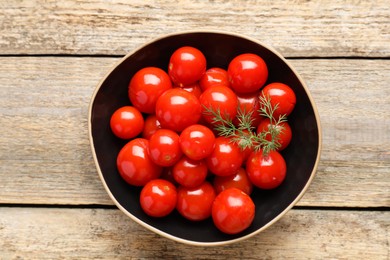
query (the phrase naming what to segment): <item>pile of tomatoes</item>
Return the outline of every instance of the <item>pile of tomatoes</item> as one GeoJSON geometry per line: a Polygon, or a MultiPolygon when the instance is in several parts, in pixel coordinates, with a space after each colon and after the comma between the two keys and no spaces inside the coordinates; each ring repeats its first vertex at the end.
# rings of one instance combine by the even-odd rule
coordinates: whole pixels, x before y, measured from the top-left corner
{"type": "Polygon", "coordinates": [[[195,221],[201,221],[211,217],[217,228],[226,234],[236,234],[249,227],[255,217],[255,205],[250,196],[254,187],[262,189],[273,189],[281,184],[286,174],[286,163],[279,152],[289,144],[292,135],[290,126],[285,121],[279,137],[279,151],[273,151],[264,156],[261,150],[255,152],[251,147],[244,150],[225,136],[220,136],[214,130],[215,120],[210,114],[205,113],[205,108],[220,111],[223,117],[237,123],[237,111],[252,111],[252,127],[259,132],[267,128],[272,122],[264,118],[257,112],[260,108],[259,95],[267,95],[273,105],[278,105],[274,115],[289,115],[295,106],[295,94],[288,85],[275,82],[264,86],[268,78],[268,66],[260,56],[249,53],[238,55],[228,64],[227,70],[215,67],[207,69],[206,56],[199,50],[189,46],[178,48],[171,56],[167,71],[154,67],[143,68],[133,75],[129,84],[128,93],[130,104],[115,111],[111,117],[110,124],[113,133],[119,138],[128,140],[117,156],[117,168],[122,178],[130,185],[141,186],[140,204],[145,213],[154,217],[165,217],[176,209],[184,218],[195,221]]]}

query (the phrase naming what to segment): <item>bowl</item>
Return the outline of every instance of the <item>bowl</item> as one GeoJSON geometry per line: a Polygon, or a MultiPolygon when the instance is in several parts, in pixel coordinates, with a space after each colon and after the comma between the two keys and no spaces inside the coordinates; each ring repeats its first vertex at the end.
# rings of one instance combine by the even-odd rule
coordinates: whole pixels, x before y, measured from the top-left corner
{"type": "Polygon", "coordinates": [[[187,244],[202,246],[211,246],[227,244],[246,239],[259,233],[277,221],[296,204],[303,195],[313,179],[318,165],[321,147],[321,131],[319,117],[316,107],[307,87],[302,79],[285,58],[274,50],[255,39],[234,33],[215,31],[189,31],[166,35],[151,41],[129,53],[115,65],[101,81],[93,93],[89,109],[89,118],[88,122],[90,143],[98,174],[107,192],[116,206],[134,221],[154,232],[170,239],[187,244]],[[186,220],[175,211],[165,218],[156,218],[150,217],[143,212],[139,203],[139,194],[141,188],[128,185],[121,177],[116,167],[116,158],[120,150],[127,141],[120,140],[113,135],[109,125],[110,117],[115,110],[122,106],[130,104],[127,93],[130,79],[140,69],[149,66],[156,66],[167,71],[170,55],[181,46],[191,46],[197,48],[203,52],[207,59],[207,67],[221,67],[226,69],[229,62],[236,56],[243,53],[254,53],[262,57],[267,64],[269,71],[267,83],[276,81],[285,83],[293,89],[296,95],[297,103],[295,108],[288,118],[293,134],[293,138],[289,146],[282,152],[287,164],[287,174],[283,183],[277,189],[266,191],[255,189],[251,196],[256,206],[255,218],[250,227],[238,234],[230,235],[220,232],[214,225],[211,218],[200,222],[194,222],[186,220]]]}

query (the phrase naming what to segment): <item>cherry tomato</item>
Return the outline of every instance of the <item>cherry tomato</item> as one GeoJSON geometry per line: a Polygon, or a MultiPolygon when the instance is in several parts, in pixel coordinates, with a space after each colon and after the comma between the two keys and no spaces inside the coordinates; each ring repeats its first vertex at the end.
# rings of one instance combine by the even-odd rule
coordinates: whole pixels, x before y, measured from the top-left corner
{"type": "Polygon", "coordinates": [[[206,164],[203,160],[193,160],[185,156],[183,156],[173,167],[172,172],[173,170],[173,176],[176,182],[181,185],[185,187],[192,188],[196,187],[203,183],[207,177],[208,171],[206,164]]]}
{"type": "Polygon", "coordinates": [[[285,178],[287,169],[285,161],[281,154],[276,151],[271,151],[267,156],[263,156],[262,150],[251,154],[246,164],[246,168],[248,176],[252,183],[257,187],[263,189],[273,189],[277,187],[282,183],[285,178]]]}
{"type": "Polygon", "coordinates": [[[181,215],[187,219],[194,221],[200,221],[209,218],[211,215],[211,211],[212,205],[216,195],[213,186],[209,182],[205,181],[200,186],[193,188],[188,188],[181,186],[177,189],[178,196],[177,197],[177,203],[176,208],[181,215]]]}
{"type": "Polygon", "coordinates": [[[237,144],[233,143],[229,138],[223,137],[217,137],[215,141],[215,147],[213,151],[210,156],[206,158],[206,162],[208,167],[210,171],[216,175],[221,176],[226,176],[235,174],[241,166],[243,162],[243,156],[241,151],[237,144]]]}
{"type": "Polygon", "coordinates": [[[273,107],[278,106],[273,115],[276,120],[279,116],[284,115],[288,116],[293,110],[295,106],[296,102],[296,97],[294,91],[288,86],[285,84],[276,82],[266,85],[262,90],[261,94],[265,97],[269,97],[273,107]]]}
{"type": "Polygon", "coordinates": [[[180,135],[180,145],[182,150],[185,155],[191,159],[196,160],[200,160],[205,158],[209,156],[212,152],[214,148],[215,136],[213,132],[207,127],[199,124],[195,124],[188,127],[184,129],[180,135]]]}
{"type": "Polygon", "coordinates": [[[141,133],[143,129],[144,125],[144,120],[142,114],[135,107],[129,106],[125,106],[116,110],[112,115],[110,121],[110,126],[113,133],[118,137],[122,139],[130,139],[135,137],[141,133]]]}
{"type": "Polygon", "coordinates": [[[202,94],[199,100],[202,106],[202,110],[203,118],[209,123],[213,123],[213,115],[207,113],[206,108],[210,109],[213,111],[219,111],[223,119],[229,119],[233,120],[237,114],[237,110],[238,102],[236,94],[229,88],[225,86],[213,86],[213,87],[206,89],[202,94]]]}
{"type": "Polygon", "coordinates": [[[150,157],[154,163],[158,165],[167,167],[168,166],[173,166],[176,162],[180,160],[182,153],[180,146],[179,135],[175,132],[171,130],[167,129],[158,129],[150,138],[149,143],[149,147],[150,157]]]}
{"type": "Polygon", "coordinates": [[[231,85],[230,84],[227,71],[221,68],[215,67],[207,70],[200,80],[199,82],[200,88],[204,91],[209,88],[213,86],[221,86],[221,85],[229,87],[231,85]]]}
{"type": "MultiPolygon", "coordinates": [[[[253,92],[255,93],[243,94],[237,94],[238,106],[239,111],[242,113],[246,114],[251,113],[252,127],[257,127],[257,126],[263,118],[260,114],[258,110],[260,109],[259,96],[259,92],[253,92]]],[[[239,122],[238,118],[235,118],[234,121],[235,125],[239,125],[239,122]]]]}
{"type": "MultiPolygon", "coordinates": [[[[276,150],[280,151],[284,150],[289,144],[291,142],[292,136],[292,132],[291,128],[288,123],[287,121],[280,123],[281,124],[275,128],[280,131],[279,135],[277,136],[280,147],[276,150]]],[[[272,125],[269,119],[264,119],[258,126],[257,130],[257,134],[259,134],[262,132],[268,131],[269,128],[273,126],[272,125]]],[[[265,138],[269,141],[271,141],[271,135],[267,134],[265,138]]]]}
{"type": "Polygon", "coordinates": [[[161,175],[162,168],[154,163],[151,159],[149,155],[149,141],[145,139],[141,138],[136,138],[127,143],[120,151],[117,157],[117,167],[120,174],[123,179],[128,183],[135,186],[143,186],[151,180],[156,179],[161,175]]]}
{"type": "Polygon", "coordinates": [[[158,97],[165,91],[172,88],[172,84],[170,79],[167,73],[161,69],[156,67],[147,67],[138,71],[132,78],[129,84],[128,94],[130,100],[134,107],[138,109],[142,112],[152,114],[155,112],[155,107],[158,97]]]}
{"type": "Polygon", "coordinates": [[[168,181],[160,179],[156,179],[148,182],[142,189],[140,195],[140,203],[141,207],[147,215],[154,217],[162,217],[166,216],[172,212],[176,208],[177,196],[177,192],[176,188],[173,184],[168,181]]]}
{"type": "Polygon", "coordinates": [[[249,195],[252,193],[253,189],[253,185],[249,179],[249,178],[245,170],[246,169],[240,168],[235,174],[227,176],[215,176],[214,180],[213,181],[213,185],[217,194],[229,188],[237,188],[249,195]]]}
{"type": "Polygon", "coordinates": [[[183,89],[191,93],[192,93],[199,99],[202,93],[202,89],[200,87],[198,83],[196,83],[186,86],[180,87],[183,89]]]}
{"type": "Polygon", "coordinates": [[[215,225],[219,230],[227,234],[236,234],[241,232],[246,229],[250,226],[254,219],[255,213],[255,205],[249,195],[240,190],[236,188],[228,188],[217,195],[213,203],[212,208],[212,218],[215,225]]]}
{"type": "Polygon", "coordinates": [[[193,47],[187,46],[178,49],[174,52],[170,58],[168,69],[168,73],[173,82],[180,87],[192,84],[199,80],[202,77],[206,70],[206,59],[201,51],[193,47]]]}
{"type": "Polygon", "coordinates": [[[247,53],[236,56],[229,64],[228,67],[228,72],[231,88],[237,93],[252,93],[258,91],[264,85],[267,80],[268,76],[268,70],[267,66],[265,62],[262,58],[255,54],[247,53]]]}
{"type": "Polygon", "coordinates": [[[180,132],[187,127],[191,125],[196,124],[199,120],[201,116],[201,105],[199,101],[194,94],[191,93],[179,88],[173,88],[165,92],[158,98],[156,106],[156,113],[157,119],[160,123],[163,128],[167,128],[175,131],[180,132]]]}
{"type": "Polygon", "coordinates": [[[147,116],[145,120],[144,127],[142,133],[142,137],[146,139],[150,139],[151,136],[159,129],[161,129],[161,125],[157,118],[154,114],[147,116]]]}

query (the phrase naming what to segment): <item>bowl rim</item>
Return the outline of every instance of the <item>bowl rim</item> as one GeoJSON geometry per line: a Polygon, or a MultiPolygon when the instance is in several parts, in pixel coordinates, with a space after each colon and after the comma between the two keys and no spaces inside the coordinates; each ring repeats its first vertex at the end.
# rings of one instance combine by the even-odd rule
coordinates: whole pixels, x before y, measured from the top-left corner
{"type": "Polygon", "coordinates": [[[174,241],[189,245],[198,246],[220,246],[234,243],[245,240],[254,236],[265,230],[283,217],[304,195],[314,178],[316,174],[320,158],[322,146],[322,131],[320,121],[320,117],[315,103],[305,82],[298,72],[294,68],[277,50],[252,37],[238,33],[221,30],[185,30],[161,35],[154,38],[139,46],[127,54],[114,64],[111,68],[99,82],[94,91],[90,100],[88,111],[88,135],[94,162],[100,179],[104,187],[110,198],[119,209],[134,221],[149,230],[174,241]],[[285,209],[269,222],[260,228],[244,236],[223,241],[213,242],[205,242],[193,241],[188,239],[180,238],[165,232],[146,223],[129,212],[119,203],[111,192],[105,180],[97,159],[92,132],[92,109],[95,98],[101,87],[107,78],[113,71],[118,66],[122,63],[129,57],[148,45],[166,38],[193,33],[211,33],[232,36],[245,39],[253,42],[269,50],[284,62],[294,74],[302,85],[307,95],[313,109],[318,131],[318,145],[317,154],[310,177],[301,191],[298,195],[285,209]]]}

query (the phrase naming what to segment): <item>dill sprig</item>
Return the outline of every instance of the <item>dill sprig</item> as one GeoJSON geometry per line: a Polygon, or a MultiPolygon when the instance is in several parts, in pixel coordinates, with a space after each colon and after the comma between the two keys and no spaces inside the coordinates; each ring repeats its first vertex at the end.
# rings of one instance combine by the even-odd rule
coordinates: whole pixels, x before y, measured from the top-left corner
{"type": "Polygon", "coordinates": [[[204,107],[204,114],[213,118],[211,123],[215,126],[214,129],[218,132],[219,136],[223,136],[228,138],[239,146],[243,150],[248,148],[252,149],[256,152],[261,150],[266,157],[270,152],[278,149],[281,145],[279,141],[279,134],[283,131],[283,127],[281,124],[287,120],[286,116],[282,115],[277,118],[274,117],[275,112],[279,105],[272,106],[270,98],[259,95],[260,109],[257,111],[242,111],[238,107],[236,118],[238,123],[234,124],[232,118],[223,115],[219,108],[215,110],[209,107],[204,107]],[[252,127],[253,119],[252,114],[255,112],[270,120],[270,124],[267,130],[256,134],[253,125],[252,127]]]}

